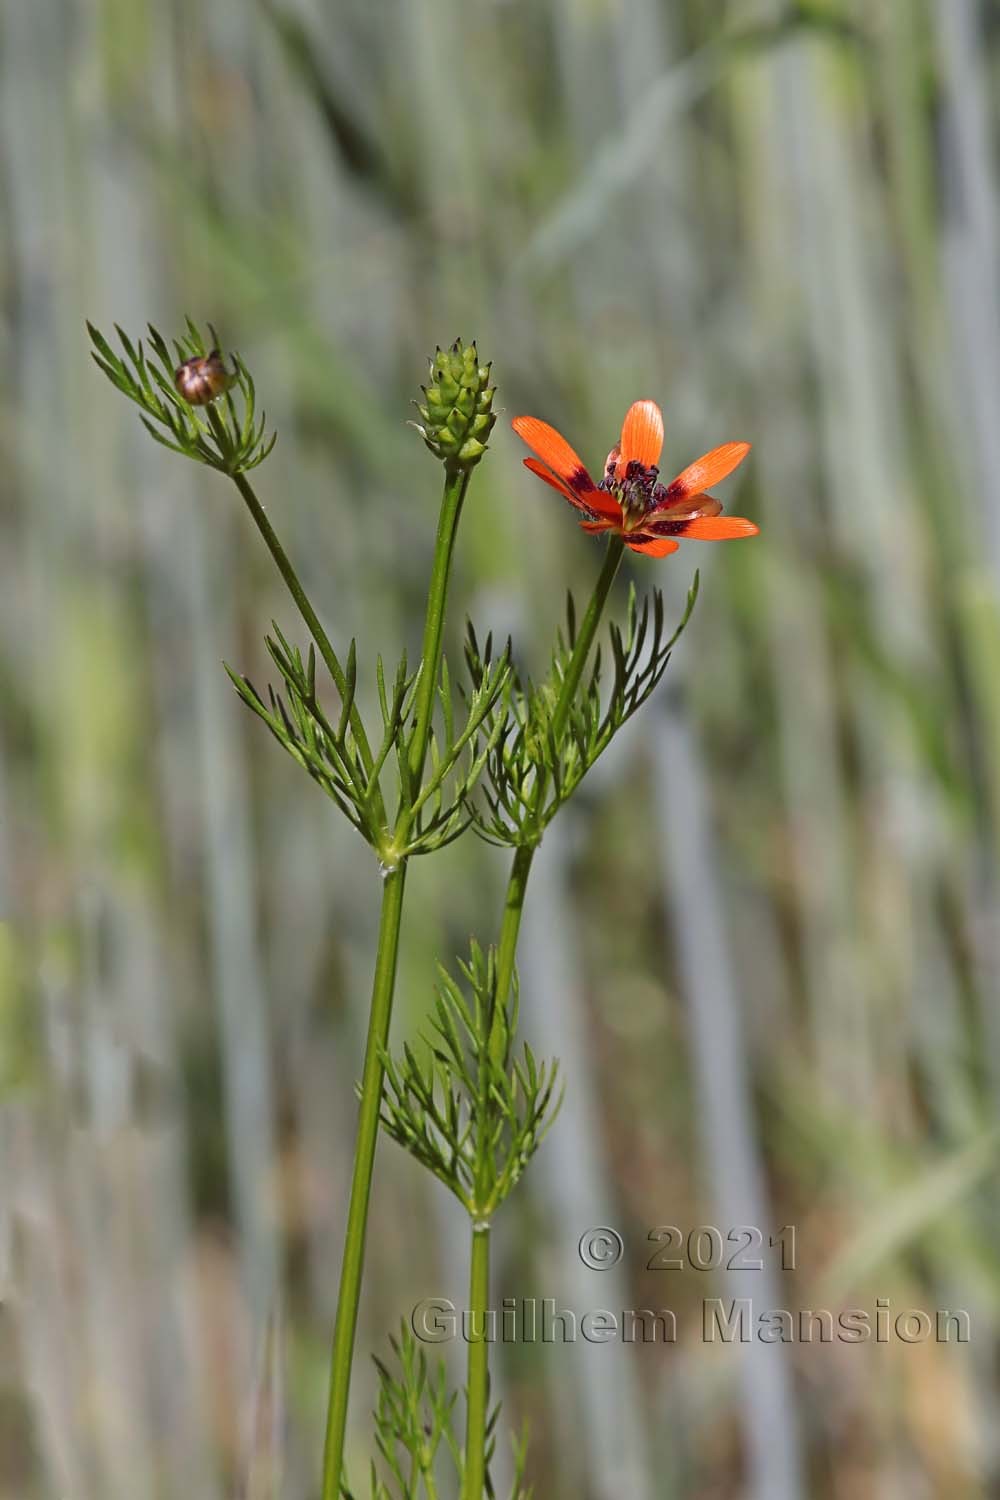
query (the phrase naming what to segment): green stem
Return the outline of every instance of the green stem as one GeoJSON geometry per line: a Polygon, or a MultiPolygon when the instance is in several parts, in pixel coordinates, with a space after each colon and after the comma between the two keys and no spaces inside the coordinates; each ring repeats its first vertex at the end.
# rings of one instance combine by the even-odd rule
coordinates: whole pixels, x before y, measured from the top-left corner
{"type": "Polygon", "coordinates": [[[497,947],[495,1013],[502,1013],[510,992],[513,976],[517,944],[528,879],[537,844],[525,844],[517,847],[512,863],[506,893],[500,935],[497,947]]]}
{"type": "Polygon", "coordinates": [[[422,1482],[426,1500],[438,1500],[438,1492],[428,1445],[424,1444],[419,1456],[416,1473],[411,1472],[411,1489],[414,1496],[416,1496],[416,1479],[418,1473],[422,1482]]]}
{"type": "MultiPolygon", "coordinates": [[[[494,1057],[504,1041],[504,1026],[500,1024],[512,986],[517,946],[528,881],[538,840],[517,846],[510,870],[497,949],[493,1021],[488,1044],[494,1057]]],[[[464,1480],[461,1500],[482,1500],[485,1481],[485,1446],[488,1415],[488,1344],[485,1339],[469,1342],[467,1361],[467,1406],[464,1480]]],[[[561,739],[572,702],[584,672],[607,599],[623,556],[624,542],[616,536],[610,540],[605,560],[580,626],[553,715],[552,728],[556,744],[561,739]]],[[[469,1310],[474,1320],[472,1333],[484,1329],[489,1290],[490,1224],[484,1220],[473,1223],[469,1310]]],[[[544,776],[540,776],[535,807],[540,810],[544,799],[544,776]]]]}
{"type": "MultiPolygon", "coordinates": [[[[495,1023],[503,1014],[512,984],[518,938],[529,875],[540,835],[516,847],[508,881],[496,961],[496,982],[494,1004],[494,1024],[491,1030],[491,1050],[499,1044],[504,1029],[495,1023]]],[[[608,596],[622,558],[624,545],[619,537],[610,540],[604,563],[579,629],[552,719],[553,736],[557,745],[563,734],[569,710],[586,666],[608,596]]],[[[535,799],[536,816],[542,807],[545,791],[545,775],[540,773],[535,799]]]]}
{"type": "Polygon", "coordinates": [[[438,1500],[438,1491],[432,1468],[425,1464],[421,1470],[425,1490],[426,1500],[438,1500]]]}
{"type": "Polygon", "coordinates": [[[489,1224],[473,1223],[470,1281],[468,1309],[470,1320],[467,1368],[467,1412],[464,1474],[462,1500],[482,1500],[485,1486],[485,1449],[489,1394],[488,1343],[486,1339],[486,1318],[489,1294],[490,1231],[489,1224]]]}
{"type": "MultiPolygon", "coordinates": [[[[609,593],[621,562],[624,550],[624,540],[618,536],[611,536],[602,569],[577,632],[575,643],[566,670],[551,722],[552,737],[558,750],[574,698],[579,688],[609,593]]],[[[534,796],[535,820],[539,819],[544,806],[548,778],[544,769],[540,769],[534,796]]],[[[534,842],[539,842],[544,826],[535,825],[534,842]]]]}
{"type": "MultiPolygon", "coordinates": [[[[581,682],[608,597],[623,556],[624,540],[614,535],[609,541],[604,563],[578,630],[551,721],[552,736],[558,751],[572,704],[581,682]]],[[[498,1004],[505,1004],[513,971],[514,952],[527,879],[534,849],[541,838],[542,827],[535,826],[533,841],[517,846],[509,880],[498,957],[498,1004]],[[507,929],[512,923],[512,939],[508,950],[503,941],[507,929]]],[[[541,814],[544,804],[547,780],[544,769],[540,769],[534,796],[535,819],[541,814]]]]}
{"type": "Polygon", "coordinates": [[[623,556],[624,542],[620,536],[613,536],[609,541],[604,563],[579,629],[552,721],[552,732],[557,743],[561,738],[569,711],[581,680],[609,593],[623,556]]]}
{"type": "MultiPolygon", "coordinates": [[[[489,1047],[494,1056],[504,1045],[505,1028],[499,1022],[507,1002],[513,978],[515,956],[529,873],[536,845],[522,845],[516,850],[508,883],[496,961],[493,1021],[490,1029],[489,1047]]],[[[482,1500],[485,1478],[485,1446],[488,1415],[488,1345],[484,1339],[469,1342],[467,1360],[467,1398],[463,1500],[482,1500]]],[[[488,1220],[473,1220],[469,1310],[476,1320],[472,1330],[483,1329],[488,1296],[488,1277],[491,1229],[488,1220]]],[[[486,1128],[484,1099],[481,1103],[480,1139],[486,1128]]],[[[476,1190],[485,1197],[485,1182],[481,1180],[476,1190]]],[[[478,1207],[487,1209],[481,1195],[478,1207]]]]}
{"type": "MultiPolygon", "coordinates": [[[[348,700],[349,692],[345,674],[331,642],[322,625],[260,501],[245,475],[236,472],[232,477],[280,572],[316,644],[343,702],[348,700]]],[[[351,704],[350,725],[366,771],[371,772],[374,761],[362,720],[356,704],[351,704]]],[[[376,782],[373,793],[376,817],[384,824],[386,815],[380,788],[376,782]]]]}
{"type": "Polygon", "coordinates": [[[433,567],[428,593],[420,679],[418,683],[415,706],[415,726],[409,749],[409,764],[415,796],[419,790],[429,736],[441,659],[442,638],[455,537],[471,471],[465,469],[447,473],[440,511],[433,567]]]}
{"type": "Polygon", "coordinates": [[[388,1042],[397,960],[406,867],[405,861],[385,876],[377,954],[365,1055],[351,1191],[332,1350],[322,1494],[323,1500],[336,1500],[339,1496],[350,1382],[364,1258],[369,1201],[382,1098],[384,1074],[383,1056],[388,1042]]]}
{"type": "MultiPolygon", "coordinates": [[[[401,918],[406,859],[402,857],[386,876],[364,1068],[349,1210],[334,1332],[321,1500],[337,1500],[340,1490],[351,1374],[358,1315],[370,1194],[384,1083],[383,1058],[388,1045],[401,918]]],[[[469,471],[447,475],[441,505],[432,574],[428,592],[421,671],[416,703],[416,723],[408,754],[413,796],[417,795],[425,760],[440,664],[449,578],[459,517],[468,485],[469,471]]],[[[404,797],[393,834],[394,846],[404,844],[411,808],[404,797]]]]}

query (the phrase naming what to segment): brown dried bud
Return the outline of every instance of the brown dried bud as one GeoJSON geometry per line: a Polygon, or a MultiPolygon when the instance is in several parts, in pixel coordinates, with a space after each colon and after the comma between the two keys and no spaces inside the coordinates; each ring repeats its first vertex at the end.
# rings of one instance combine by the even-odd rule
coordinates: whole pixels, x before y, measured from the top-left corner
{"type": "Polygon", "coordinates": [[[174,382],[179,394],[191,405],[207,405],[224,393],[232,379],[218,349],[212,349],[207,355],[193,357],[183,362],[174,372],[174,382]]]}

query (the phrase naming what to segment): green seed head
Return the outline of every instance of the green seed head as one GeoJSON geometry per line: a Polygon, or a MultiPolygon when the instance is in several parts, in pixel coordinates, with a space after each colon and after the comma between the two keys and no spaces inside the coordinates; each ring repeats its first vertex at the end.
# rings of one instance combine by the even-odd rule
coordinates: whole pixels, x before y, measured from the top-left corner
{"type": "Polygon", "coordinates": [[[478,462],[484,452],[496,418],[492,410],[495,387],[489,386],[490,364],[480,365],[476,342],[467,345],[458,339],[448,350],[438,349],[430,363],[429,383],[422,389],[423,401],[416,403],[421,421],[414,424],[430,450],[451,470],[470,469],[478,462]]]}

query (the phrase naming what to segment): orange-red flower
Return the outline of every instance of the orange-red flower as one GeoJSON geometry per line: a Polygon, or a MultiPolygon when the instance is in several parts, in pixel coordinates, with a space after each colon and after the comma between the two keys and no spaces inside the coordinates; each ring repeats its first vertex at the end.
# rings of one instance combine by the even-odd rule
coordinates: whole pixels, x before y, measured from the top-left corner
{"type": "Polygon", "coordinates": [[[603,480],[596,486],[576,452],[552,426],[532,416],[515,417],[511,426],[538,458],[525,458],[524,465],[562,495],[580,512],[582,529],[592,533],[610,532],[620,535],[632,551],[660,558],[679,549],[677,538],[718,540],[756,535],[759,528],[747,518],[722,516],[722,502],[705,492],[732,472],[749,452],[749,443],[727,442],[691,464],[667,485],[659,483],[658,468],[664,432],[661,410],[649,399],[634,402],[625,416],[619,442],[607,456],[603,480]]]}

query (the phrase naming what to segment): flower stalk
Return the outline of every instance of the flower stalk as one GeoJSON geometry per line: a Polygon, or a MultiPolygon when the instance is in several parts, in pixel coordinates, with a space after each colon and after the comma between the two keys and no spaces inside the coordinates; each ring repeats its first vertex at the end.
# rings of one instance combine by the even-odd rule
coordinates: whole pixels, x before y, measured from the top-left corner
{"type": "Polygon", "coordinates": [[[470,1317],[466,1386],[467,1394],[465,1455],[462,1500],[480,1500],[484,1493],[486,1474],[486,1435],[489,1423],[489,1344],[486,1338],[486,1324],[489,1301],[489,1280],[491,1228],[488,1222],[473,1223],[470,1264],[470,1280],[468,1304],[470,1317]]]}
{"type": "MultiPolygon", "coordinates": [[[[343,703],[350,703],[350,724],[365,768],[370,774],[373,764],[373,757],[361,716],[350,692],[344,670],[328,636],[284,548],[251,484],[241,471],[231,476],[318,648],[343,703]]],[[[373,789],[376,815],[384,824],[386,815],[380,786],[376,780],[373,789]]]]}
{"type": "MultiPolygon", "coordinates": [[[[384,1085],[384,1060],[389,1041],[407,861],[405,854],[385,869],[378,949],[364,1062],[350,1199],[333,1337],[321,1500],[337,1500],[340,1490],[352,1368],[361,1289],[370,1195],[384,1085]]],[[[416,701],[416,723],[407,753],[411,787],[419,787],[423,773],[441,659],[448,591],[456,534],[471,471],[446,472],[425,620],[424,643],[416,701]]],[[[391,848],[403,846],[412,815],[412,800],[403,798],[391,848]]]]}
{"type": "MultiPolygon", "coordinates": [[[[541,833],[532,832],[515,846],[506,891],[496,961],[496,996],[489,1041],[490,1052],[495,1056],[504,1044],[501,1022],[515,973],[516,953],[530,872],[541,833]]],[[[562,680],[551,721],[551,734],[556,750],[565,732],[568,714],[581,683],[607,601],[622,560],[625,543],[618,537],[612,537],[562,680]]],[[[488,1421],[489,1347],[485,1337],[469,1339],[467,1362],[467,1412],[462,1500],[481,1500],[485,1479],[485,1450],[488,1421]]],[[[485,1330],[486,1311],[489,1304],[490,1220],[473,1220],[472,1233],[469,1305],[473,1329],[485,1330]]],[[[544,771],[539,772],[535,803],[540,809],[545,797],[544,771]]]]}
{"type": "Polygon", "coordinates": [[[428,595],[420,672],[415,708],[415,727],[409,750],[410,775],[415,786],[421,782],[427,749],[442,651],[442,635],[445,618],[448,587],[458,526],[471,474],[471,469],[446,470],[446,479],[439,517],[435,551],[428,595]]]}
{"type": "MultiPolygon", "coordinates": [[[[604,562],[581,624],[572,653],[565,671],[551,721],[552,740],[557,748],[565,732],[568,714],[580,686],[610,592],[622,560],[624,544],[620,538],[614,536],[609,542],[604,562]]],[[[542,831],[530,828],[516,845],[506,891],[497,956],[497,990],[499,1007],[506,1003],[514,972],[517,944],[531,866],[542,831]]],[[[535,796],[536,806],[541,809],[545,796],[545,772],[540,768],[535,796]]]]}
{"type": "Polygon", "coordinates": [[[378,944],[365,1055],[350,1197],[332,1346],[322,1485],[323,1500],[338,1500],[343,1464],[343,1454],[366,1241],[368,1215],[384,1079],[383,1059],[388,1042],[397,965],[406,871],[405,859],[384,880],[378,944]]]}

